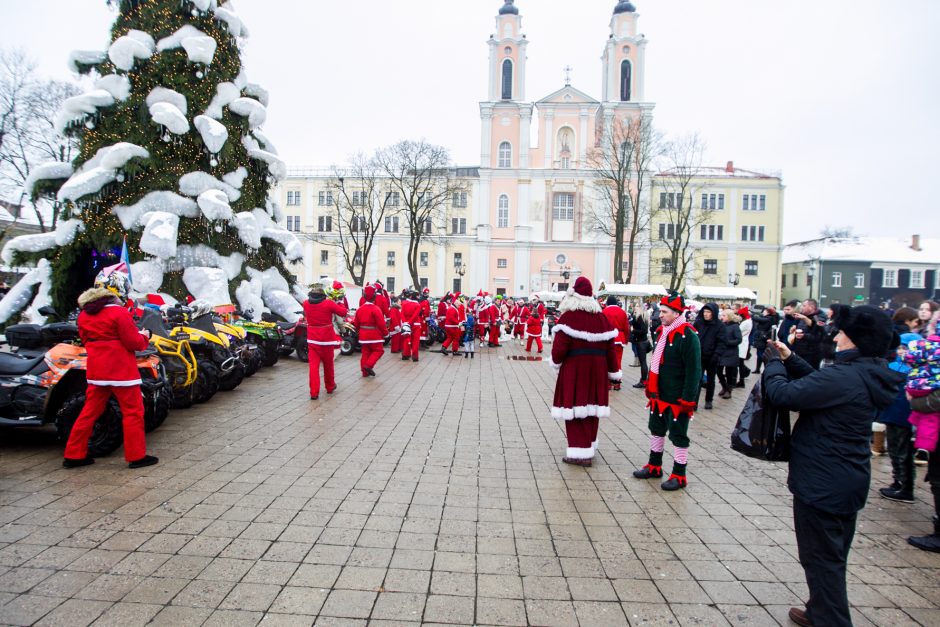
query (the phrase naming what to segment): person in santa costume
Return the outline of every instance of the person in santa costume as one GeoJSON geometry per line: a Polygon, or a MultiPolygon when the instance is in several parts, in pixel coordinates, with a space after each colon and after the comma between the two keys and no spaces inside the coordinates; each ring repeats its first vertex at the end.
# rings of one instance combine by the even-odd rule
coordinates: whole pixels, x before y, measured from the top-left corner
{"type": "MultiPolygon", "coordinates": [[[[629,342],[630,334],[630,327],[628,318],[626,312],[620,307],[619,302],[615,296],[611,295],[606,298],[606,305],[603,310],[604,315],[609,319],[613,327],[618,330],[618,335],[615,341],[615,350],[617,365],[622,368],[622,361],[624,346],[629,342]]],[[[621,381],[611,382],[612,389],[619,391],[621,388],[621,381]]]]}
{"type": "Polygon", "coordinates": [[[334,374],[334,362],[335,352],[340,346],[342,341],[335,328],[334,316],[345,317],[348,310],[343,304],[327,297],[322,284],[313,284],[306,300],[303,304],[304,317],[307,322],[307,332],[310,399],[318,400],[320,387],[320,368],[322,363],[323,375],[327,394],[332,394],[336,389],[334,374]]]}
{"type": "Polygon", "coordinates": [[[649,400],[650,457],[647,464],[632,474],[638,479],[659,478],[663,476],[662,465],[664,445],[667,434],[674,446],[674,464],[672,474],[662,485],[663,490],[671,491],[685,488],[687,484],[686,471],[690,441],[688,435],[689,425],[694,416],[701,387],[702,373],[700,341],[694,327],[685,320],[685,302],[681,295],[674,293],[661,299],[659,307],[661,325],[657,332],[646,388],[646,395],[649,400]]]}
{"type": "Polygon", "coordinates": [[[530,311],[522,299],[519,299],[516,304],[513,321],[513,337],[519,340],[520,344],[522,344],[525,332],[525,327],[530,311]]]}
{"type": "Polygon", "coordinates": [[[454,356],[459,353],[462,321],[458,309],[448,298],[445,306],[444,329],[447,336],[442,345],[442,353],[447,354],[448,346],[454,356]]]}
{"type": "Polygon", "coordinates": [[[484,300],[484,304],[481,311],[481,318],[484,322],[488,336],[486,344],[490,347],[499,347],[500,325],[500,316],[498,306],[494,304],[491,297],[487,296],[484,300]]]}
{"type": "Polygon", "coordinates": [[[403,350],[403,341],[402,328],[403,322],[402,305],[398,298],[392,298],[390,307],[389,320],[390,350],[391,354],[400,354],[403,350]]]}
{"type": "Polygon", "coordinates": [[[619,366],[614,361],[614,340],[618,335],[592,296],[592,284],[586,277],[580,276],[560,305],[561,316],[553,329],[552,365],[558,372],[551,414],[554,419],[565,419],[568,446],[563,462],[581,466],[591,466],[596,451],[599,419],[610,417],[608,380],[620,380],[619,366]]]}
{"type": "Polygon", "coordinates": [[[447,308],[449,303],[453,297],[451,292],[447,292],[441,300],[439,301],[436,314],[438,323],[439,325],[443,325],[445,319],[447,308]]]}
{"type": "Polygon", "coordinates": [[[385,317],[387,322],[390,318],[391,303],[389,295],[381,281],[376,280],[373,285],[376,290],[375,305],[379,307],[385,317]]]}
{"type": "Polygon", "coordinates": [[[429,329],[429,320],[431,315],[430,291],[426,286],[418,296],[417,292],[413,292],[420,306],[421,333],[420,333],[412,355],[414,361],[418,361],[418,349],[421,345],[421,341],[426,341],[430,338],[428,337],[429,329]]]}
{"type": "Polygon", "coordinates": [[[87,382],[85,403],[71,430],[64,453],[63,467],[74,468],[94,463],[94,459],[88,456],[88,442],[98,419],[112,396],[116,398],[122,414],[125,458],[130,468],[140,468],[158,463],[158,457],[147,455],[144,426],[144,407],[141,389],[142,379],[137,367],[135,352],[147,349],[149,345],[149,331],[139,331],[125,306],[130,286],[128,275],[112,266],[103,270],[96,279],[95,286],[80,295],[78,301],[81,312],[77,320],[80,337],[87,353],[87,382]]]}
{"type": "Polygon", "coordinates": [[[430,312],[430,305],[425,301],[416,301],[417,293],[410,289],[405,292],[404,300],[401,305],[401,311],[403,323],[403,348],[402,357],[403,361],[411,360],[415,362],[419,362],[419,349],[422,337],[426,330],[424,329],[425,321],[423,305],[427,304],[427,311],[430,312]]]}
{"type": "Polygon", "coordinates": [[[375,303],[377,291],[373,285],[367,285],[364,289],[364,303],[356,312],[354,319],[354,325],[359,335],[359,341],[362,353],[360,364],[363,377],[376,376],[374,368],[377,363],[384,353],[384,342],[388,332],[385,323],[385,317],[382,311],[375,303]]]}
{"type": "Polygon", "coordinates": [[[540,355],[543,351],[542,334],[542,320],[536,311],[532,311],[526,323],[526,352],[530,352],[534,341],[537,346],[537,351],[540,355]]]}

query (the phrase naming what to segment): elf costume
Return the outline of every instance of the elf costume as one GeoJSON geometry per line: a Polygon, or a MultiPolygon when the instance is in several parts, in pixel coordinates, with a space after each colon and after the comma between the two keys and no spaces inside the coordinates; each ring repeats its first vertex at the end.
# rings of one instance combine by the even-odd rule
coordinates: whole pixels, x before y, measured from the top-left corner
{"type": "Polygon", "coordinates": [[[634,472],[634,477],[642,479],[662,477],[662,465],[664,445],[667,434],[674,447],[674,467],[669,479],[662,484],[663,489],[669,491],[681,489],[687,486],[686,471],[689,444],[688,429],[696,408],[702,379],[701,348],[697,334],[693,326],[686,321],[684,316],[685,304],[682,296],[674,293],[661,300],[660,306],[669,308],[679,314],[671,325],[663,325],[658,332],[646,387],[649,408],[650,454],[648,463],[642,468],[634,472]]]}

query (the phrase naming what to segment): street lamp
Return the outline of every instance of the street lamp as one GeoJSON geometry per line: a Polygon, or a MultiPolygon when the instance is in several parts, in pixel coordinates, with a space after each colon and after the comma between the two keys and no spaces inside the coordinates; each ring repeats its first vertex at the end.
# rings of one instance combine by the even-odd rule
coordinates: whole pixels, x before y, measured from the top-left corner
{"type": "Polygon", "coordinates": [[[740,273],[729,273],[728,277],[728,281],[732,286],[736,287],[740,282],[740,273]]]}
{"type": "Polygon", "coordinates": [[[808,283],[809,289],[809,294],[808,298],[812,300],[813,292],[813,282],[816,271],[816,265],[813,261],[809,266],[807,270],[808,283]]]}
{"type": "Polygon", "coordinates": [[[455,273],[462,278],[466,273],[466,267],[461,260],[456,260],[454,266],[455,273]]]}

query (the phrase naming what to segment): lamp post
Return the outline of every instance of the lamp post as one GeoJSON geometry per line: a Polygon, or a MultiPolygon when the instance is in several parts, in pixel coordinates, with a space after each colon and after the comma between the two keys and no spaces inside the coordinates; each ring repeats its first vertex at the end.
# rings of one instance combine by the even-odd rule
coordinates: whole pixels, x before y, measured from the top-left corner
{"type": "Polygon", "coordinates": [[[735,288],[740,282],[740,273],[729,273],[728,278],[728,282],[735,288]]]}

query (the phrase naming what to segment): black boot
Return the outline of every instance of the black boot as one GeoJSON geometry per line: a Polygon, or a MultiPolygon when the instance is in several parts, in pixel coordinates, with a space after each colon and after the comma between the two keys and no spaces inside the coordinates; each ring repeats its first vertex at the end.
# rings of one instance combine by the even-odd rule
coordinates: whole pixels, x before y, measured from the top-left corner
{"type": "Polygon", "coordinates": [[[662,478],[662,464],[663,452],[652,452],[651,450],[648,464],[633,472],[634,477],[639,479],[662,478]]]}
{"type": "Polygon", "coordinates": [[[920,537],[909,537],[907,542],[911,545],[919,549],[931,552],[940,553],[940,518],[934,517],[933,521],[934,525],[934,534],[920,537]]]}
{"type": "Polygon", "coordinates": [[[680,489],[684,489],[687,485],[686,472],[686,464],[674,463],[673,471],[669,478],[661,485],[662,489],[666,491],[675,491],[680,489]]]}

